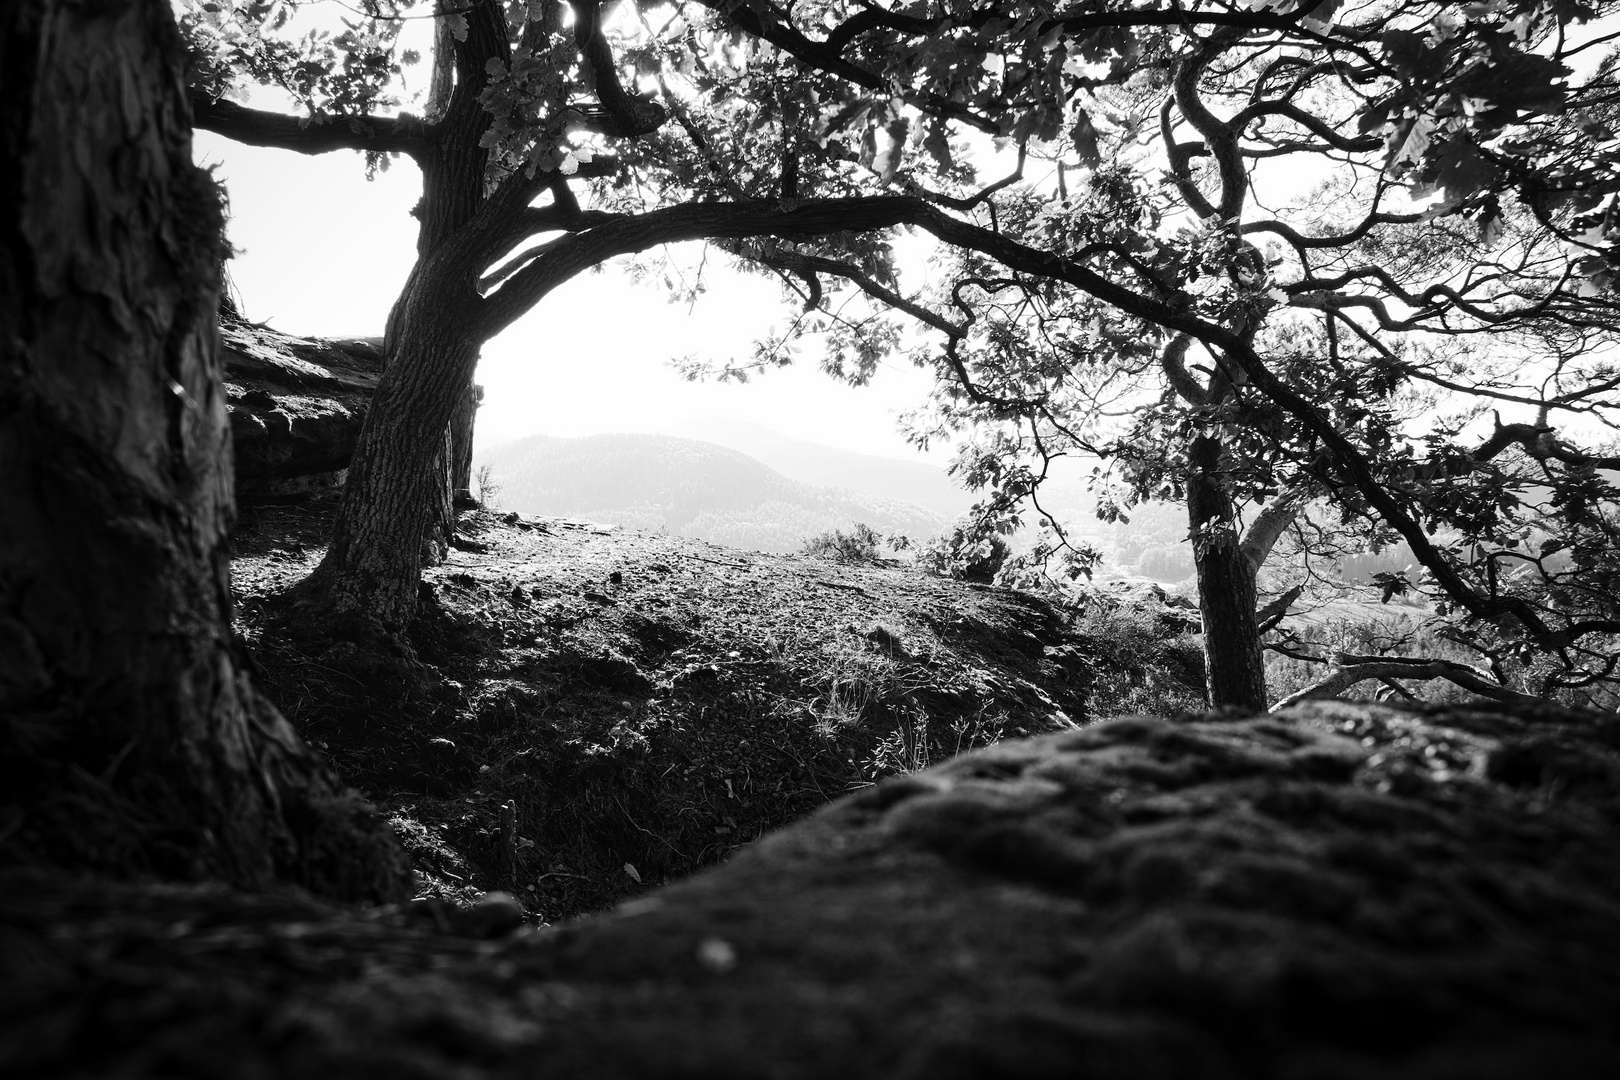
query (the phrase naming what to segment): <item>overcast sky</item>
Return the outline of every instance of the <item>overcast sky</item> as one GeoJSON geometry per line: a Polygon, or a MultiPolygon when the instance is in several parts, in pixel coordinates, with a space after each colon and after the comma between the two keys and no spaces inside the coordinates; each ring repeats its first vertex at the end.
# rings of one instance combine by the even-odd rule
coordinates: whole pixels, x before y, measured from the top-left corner
{"type": "MultiPolygon", "coordinates": [[[[659,432],[714,416],[763,424],[784,434],[870,453],[917,459],[896,429],[895,415],[923,403],[933,376],[894,362],[865,389],[843,386],[817,370],[813,359],[740,385],[685,382],[669,359],[693,353],[719,360],[748,357],[753,342],[792,316],[775,283],[719,269],[723,257],[716,253],[707,262],[708,293],[693,309],[668,303],[662,286],[633,284],[618,268],[584,275],[548,296],[533,312],[485,346],[477,379],[487,388],[477,439],[486,446],[531,434],[571,436],[620,431],[659,432]]],[[[196,133],[196,160],[216,168],[232,199],[229,239],[239,252],[228,269],[249,318],[288,333],[317,336],[377,336],[415,258],[416,221],[408,213],[420,195],[419,175],[408,159],[399,159],[373,182],[366,181],[360,155],[342,152],[310,157],[285,151],[245,147],[202,131],[196,133]]]]}

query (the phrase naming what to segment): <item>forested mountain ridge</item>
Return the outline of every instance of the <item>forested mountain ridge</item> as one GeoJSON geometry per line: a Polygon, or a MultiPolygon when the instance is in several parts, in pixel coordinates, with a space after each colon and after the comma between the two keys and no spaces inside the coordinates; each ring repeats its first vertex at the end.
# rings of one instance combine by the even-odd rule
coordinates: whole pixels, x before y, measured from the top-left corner
{"type": "Polygon", "coordinates": [[[808,537],[858,521],[884,533],[900,533],[918,541],[941,532],[950,521],[942,514],[911,503],[807,484],[785,476],[746,454],[711,443],[671,436],[638,434],[605,434],[574,438],[532,436],[479,453],[476,464],[489,467],[500,486],[501,506],[527,514],[584,518],[641,529],[664,530],[738,548],[782,553],[796,551],[808,537]]]}

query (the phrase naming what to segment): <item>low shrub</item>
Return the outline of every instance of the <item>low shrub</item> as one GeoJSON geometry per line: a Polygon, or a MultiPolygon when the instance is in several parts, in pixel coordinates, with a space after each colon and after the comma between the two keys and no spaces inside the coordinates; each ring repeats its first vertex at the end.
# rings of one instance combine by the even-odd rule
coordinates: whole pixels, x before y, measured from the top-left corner
{"type": "Polygon", "coordinates": [[[834,559],[844,563],[867,564],[875,563],[881,558],[885,539],[868,525],[856,522],[847,530],[829,530],[804,541],[801,550],[803,554],[834,559]]]}

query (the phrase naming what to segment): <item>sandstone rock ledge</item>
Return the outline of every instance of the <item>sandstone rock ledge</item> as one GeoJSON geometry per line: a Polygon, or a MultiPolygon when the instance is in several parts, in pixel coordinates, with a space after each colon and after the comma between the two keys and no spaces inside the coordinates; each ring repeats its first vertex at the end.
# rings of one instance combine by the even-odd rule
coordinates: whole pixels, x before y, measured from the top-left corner
{"type": "Polygon", "coordinates": [[[299,338],[226,318],[220,327],[238,495],[245,502],[273,500],[340,488],[381,370],[383,357],[380,338],[325,341],[299,338]]]}
{"type": "Polygon", "coordinates": [[[6,991],[0,1070],[58,1075],[724,1077],[1234,1077],[1614,1077],[1620,1051],[1620,734],[1611,722],[1454,709],[1428,714],[1329,701],[1260,720],[1123,718],[1081,730],[1000,745],[873,787],[743,851],[727,865],[596,918],[480,944],[406,926],[406,914],[341,915],[297,899],[232,896],[213,889],[99,889],[58,881],[14,881],[0,891],[6,991]]]}

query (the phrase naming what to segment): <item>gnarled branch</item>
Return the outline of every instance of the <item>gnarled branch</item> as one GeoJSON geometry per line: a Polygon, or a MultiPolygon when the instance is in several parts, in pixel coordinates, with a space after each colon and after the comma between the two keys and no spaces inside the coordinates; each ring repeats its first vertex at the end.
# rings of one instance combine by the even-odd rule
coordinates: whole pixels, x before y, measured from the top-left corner
{"type": "Polygon", "coordinates": [[[343,150],[401,153],[414,156],[426,150],[430,126],[415,117],[300,117],[272,111],[249,108],[225,99],[214,99],[195,88],[190,94],[194,126],[247,145],[283,149],[311,155],[343,150]]]}
{"type": "Polygon", "coordinates": [[[1520,693],[1502,685],[1482,669],[1452,661],[1428,658],[1384,657],[1341,654],[1333,658],[1337,666],[1317,682],[1277,702],[1270,711],[1275,712],[1305,699],[1335,697],[1366,681],[1392,679],[1427,681],[1442,679],[1489,699],[1506,703],[1527,706],[1544,705],[1543,699],[1520,693]]]}

